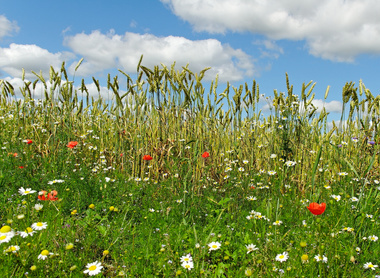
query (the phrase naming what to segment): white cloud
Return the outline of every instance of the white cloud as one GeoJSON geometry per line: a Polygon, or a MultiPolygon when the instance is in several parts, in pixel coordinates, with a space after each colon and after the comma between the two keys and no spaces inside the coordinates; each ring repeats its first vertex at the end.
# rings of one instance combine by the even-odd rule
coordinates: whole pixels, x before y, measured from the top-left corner
{"type": "MultiPolygon", "coordinates": [[[[182,37],[171,36],[163,37],[159,37],[149,34],[140,34],[127,32],[123,35],[116,34],[112,31],[106,35],[98,31],[94,31],[90,34],[83,33],[72,36],[65,37],[65,44],[69,47],[79,56],[83,57],[84,61],[78,70],[77,75],[88,75],[112,68],[119,68],[130,73],[136,73],[136,68],[142,53],[144,56],[142,65],[151,68],[162,63],[169,67],[175,60],[177,68],[189,64],[189,69],[194,72],[198,72],[207,67],[213,68],[207,72],[206,78],[214,79],[217,73],[220,80],[238,81],[244,78],[244,76],[253,76],[255,70],[253,60],[248,54],[239,49],[234,49],[228,45],[222,44],[219,40],[211,39],[193,41],[182,37]]],[[[76,63],[72,63],[71,70],[75,67],[76,63]]]]}
{"type": "Polygon", "coordinates": [[[32,70],[38,73],[42,70],[43,76],[49,76],[49,70],[51,65],[55,70],[60,69],[62,62],[68,59],[73,58],[73,55],[65,52],[51,53],[47,50],[35,45],[24,45],[16,44],[12,43],[8,48],[0,48],[0,69],[5,72],[11,76],[16,77],[21,77],[22,73],[22,68],[26,69],[25,70],[25,76],[28,78],[35,77],[31,72],[32,70]]]}
{"type": "Polygon", "coordinates": [[[0,39],[6,36],[8,36],[12,34],[13,32],[17,32],[19,29],[16,22],[12,22],[7,19],[4,15],[0,15],[0,39]]]}
{"type": "Polygon", "coordinates": [[[342,111],[342,105],[343,105],[341,101],[333,101],[327,102],[321,99],[314,99],[312,102],[313,105],[317,108],[317,112],[319,113],[322,112],[323,106],[326,110],[326,112],[339,113],[343,112],[342,111]]]}
{"type": "Polygon", "coordinates": [[[316,56],[337,61],[353,61],[356,56],[363,53],[380,54],[380,0],[311,0],[307,1],[301,0],[237,0],[233,1],[227,0],[160,0],[170,7],[174,14],[193,25],[195,31],[204,31],[212,33],[224,33],[228,31],[248,32],[262,34],[273,40],[285,39],[296,40],[305,40],[310,53],[316,56]]]}

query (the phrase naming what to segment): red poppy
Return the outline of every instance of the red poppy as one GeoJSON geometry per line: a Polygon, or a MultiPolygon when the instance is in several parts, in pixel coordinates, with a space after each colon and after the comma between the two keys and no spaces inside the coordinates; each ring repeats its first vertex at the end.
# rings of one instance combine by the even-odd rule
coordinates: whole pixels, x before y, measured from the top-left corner
{"type": "Polygon", "coordinates": [[[41,191],[39,194],[38,199],[43,200],[48,200],[55,201],[59,199],[55,197],[55,196],[59,193],[55,190],[51,191],[50,193],[46,194],[47,192],[45,191],[41,191]]]}
{"type": "Polygon", "coordinates": [[[314,202],[310,204],[309,207],[307,207],[312,214],[315,215],[320,215],[325,212],[326,207],[326,203],[323,203],[319,204],[314,202]]]}
{"type": "Polygon", "coordinates": [[[67,146],[67,147],[72,149],[79,143],[76,141],[70,141],[67,146]]]}
{"type": "Polygon", "coordinates": [[[149,155],[145,155],[143,156],[143,160],[144,160],[148,161],[154,159],[149,155]]]}
{"type": "Polygon", "coordinates": [[[203,158],[206,158],[210,156],[208,152],[204,152],[202,155],[203,158]]]}
{"type": "Polygon", "coordinates": [[[20,169],[23,169],[25,167],[23,166],[19,166],[20,169]]]}
{"type": "Polygon", "coordinates": [[[26,142],[28,144],[32,144],[34,142],[30,139],[27,139],[26,142]]]}

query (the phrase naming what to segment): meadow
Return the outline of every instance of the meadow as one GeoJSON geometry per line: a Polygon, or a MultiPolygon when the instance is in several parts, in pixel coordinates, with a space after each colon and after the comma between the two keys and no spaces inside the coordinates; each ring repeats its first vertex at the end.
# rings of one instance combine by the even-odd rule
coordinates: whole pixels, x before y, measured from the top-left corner
{"type": "MultiPolygon", "coordinates": [[[[112,77],[108,75],[107,88],[111,100],[100,96],[101,88],[98,79],[92,78],[98,95],[91,93],[83,80],[78,86],[68,76],[64,63],[59,71],[50,70],[49,79],[35,72],[35,81],[28,81],[22,74],[23,86],[15,89],[7,80],[0,80],[0,193],[0,272],[2,277],[316,277],[380,277],[379,214],[380,191],[379,124],[380,96],[375,97],[363,84],[347,83],[342,89],[343,110],[340,124],[329,123],[327,110],[319,111],[313,104],[315,83],[303,84],[301,92],[295,92],[286,75],[287,92],[274,92],[272,96],[261,95],[256,81],[236,87],[228,84],[221,93],[217,78],[206,89],[202,80],[207,69],[195,74],[186,66],[180,70],[162,65],[149,69],[139,62],[136,81],[125,73],[112,77]],[[265,115],[259,108],[259,101],[268,103],[270,112],[265,115]]],[[[323,98],[328,99],[329,87],[323,98]]]]}

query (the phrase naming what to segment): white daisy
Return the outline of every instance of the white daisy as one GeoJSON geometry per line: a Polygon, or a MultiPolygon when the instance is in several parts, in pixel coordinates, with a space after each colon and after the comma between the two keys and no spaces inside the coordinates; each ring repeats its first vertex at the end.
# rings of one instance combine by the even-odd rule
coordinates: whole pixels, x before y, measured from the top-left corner
{"type": "Polygon", "coordinates": [[[189,262],[184,262],[180,265],[183,267],[187,269],[188,270],[192,270],[190,269],[194,268],[194,265],[192,261],[187,261],[189,262]]]}
{"type": "Polygon", "coordinates": [[[34,223],[30,226],[35,230],[41,230],[46,229],[48,225],[47,226],[47,222],[36,222],[38,223],[34,223]]]}
{"type": "Polygon", "coordinates": [[[47,250],[43,250],[38,257],[39,260],[44,260],[46,259],[48,255],[53,255],[53,253],[51,253],[47,250]]]}
{"type": "Polygon", "coordinates": [[[370,236],[369,239],[370,241],[374,241],[374,242],[378,240],[378,237],[374,235],[370,236]]]}
{"type": "Polygon", "coordinates": [[[14,232],[9,232],[7,233],[0,233],[0,244],[2,243],[6,243],[10,241],[14,236],[15,235],[14,232]]]}
{"type": "Polygon", "coordinates": [[[209,247],[209,251],[217,250],[220,249],[221,245],[219,242],[212,242],[208,244],[209,247]]]}
{"type": "Polygon", "coordinates": [[[314,258],[317,262],[321,261],[325,263],[327,263],[328,260],[326,256],[322,255],[324,256],[322,256],[318,254],[318,256],[317,254],[314,258]]]}
{"type": "Polygon", "coordinates": [[[282,254],[278,254],[275,259],[276,261],[283,262],[287,260],[289,258],[288,253],[289,252],[283,252],[282,254]]]}
{"type": "Polygon", "coordinates": [[[247,254],[249,254],[249,253],[259,249],[260,248],[255,247],[257,246],[253,244],[248,244],[250,245],[246,245],[247,250],[247,254]]]}
{"type": "Polygon", "coordinates": [[[9,246],[5,251],[4,249],[4,253],[8,253],[12,252],[13,253],[17,253],[17,252],[20,248],[20,247],[16,245],[13,245],[9,246]]]}
{"type": "Polygon", "coordinates": [[[86,267],[87,269],[82,272],[87,273],[91,276],[93,276],[98,274],[102,271],[101,270],[103,267],[100,262],[96,261],[95,262],[87,264],[86,267]]]}
{"type": "Polygon", "coordinates": [[[376,267],[377,269],[378,265],[374,265],[370,262],[369,262],[365,264],[364,265],[365,270],[366,269],[370,269],[375,270],[376,267]]]}
{"type": "Polygon", "coordinates": [[[43,205],[41,204],[35,204],[34,208],[36,211],[40,211],[43,207],[43,205]]]}
{"type": "Polygon", "coordinates": [[[192,259],[191,254],[186,254],[188,255],[183,256],[180,258],[181,262],[192,262],[192,259]]]}
{"type": "Polygon", "coordinates": [[[29,227],[24,231],[19,231],[18,233],[21,237],[25,238],[29,236],[31,236],[35,233],[37,232],[35,231],[33,231],[33,229],[29,227]]]}
{"type": "Polygon", "coordinates": [[[36,192],[37,191],[30,189],[32,188],[28,188],[24,189],[25,188],[21,187],[18,192],[22,195],[26,195],[31,194],[36,192]]]}

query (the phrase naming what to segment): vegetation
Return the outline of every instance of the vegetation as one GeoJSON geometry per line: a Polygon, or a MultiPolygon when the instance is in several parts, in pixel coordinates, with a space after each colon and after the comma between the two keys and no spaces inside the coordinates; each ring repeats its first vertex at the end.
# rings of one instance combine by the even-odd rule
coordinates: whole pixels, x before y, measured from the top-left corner
{"type": "Polygon", "coordinates": [[[0,100],[0,160],[0,237],[1,257],[0,272],[5,277],[79,277],[93,275],[100,277],[318,277],[373,277],[378,274],[380,178],[379,171],[379,120],[380,96],[374,97],[364,84],[347,83],[342,89],[343,111],[340,123],[329,125],[325,108],[319,114],[312,102],[314,83],[303,84],[300,96],[296,95],[286,75],[287,93],[274,91],[274,97],[261,96],[256,82],[235,87],[228,84],[223,93],[218,93],[218,79],[213,81],[209,89],[203,87],[202,80],[207,69],[195,74],[186,67],[179,71],[175,67],[157,66],[152,69],[143,66],[139,62],[136,81],[120,70],[125,88],[119,87],[119,76],[108,77],[107,89],[115,98],[111,103],[100,96],[101,87],[98,80],[92,78],[100,97],[91,96],[84,79],[78,88],[68,77],[64,64],[59,72],[51,70],[48,82],[40,73],[32,83],[23,78],[22,99],[15,97],[17,89],[5,80],[0,80],[1,95],[0,100]],[[267,100],[271,115],[263,116],[258,105],[259,99],[267,100]],[[43,99],[33,99],[38,83],[43,85],[43,99]]]}

